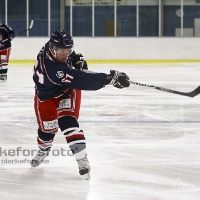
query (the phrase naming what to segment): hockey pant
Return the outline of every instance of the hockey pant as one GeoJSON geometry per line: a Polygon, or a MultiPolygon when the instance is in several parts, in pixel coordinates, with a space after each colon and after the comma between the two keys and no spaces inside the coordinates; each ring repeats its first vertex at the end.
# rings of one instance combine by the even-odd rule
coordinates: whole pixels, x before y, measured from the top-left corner
{"type": "Polygon", "coordinates": [[[7,74],[8,68],[8,64],[11,51],[11,48],[7,48],[9,49],[0,50],[0,75],[3,74],[7,74]]]}
{"type": "Polygon", "coordinates": [[[44,101],[40,101],[36,94],[34,100],[34,107],[37,120],[38,124],[38,135],[37,139],[38,145],[41,150],[49,150],[52,146],[55,135],[58,131],[58,127],[65,136],[67,142],[71,150],[74,154],[77,160],[84,158],[86,154],[86,144],[85,140],[84,133],[79,127],[78,120],[80,108],[81,100],[81,90],[69,89],[65,94],[57,98],[52,98],[48,100],[44,101]]]}

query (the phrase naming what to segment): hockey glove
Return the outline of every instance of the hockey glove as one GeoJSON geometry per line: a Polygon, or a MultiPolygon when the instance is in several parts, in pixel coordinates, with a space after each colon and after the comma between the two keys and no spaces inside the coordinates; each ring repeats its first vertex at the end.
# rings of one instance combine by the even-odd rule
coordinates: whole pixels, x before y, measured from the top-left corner
{"type": "Polygon", "coordinates": [[[74,56],[73,57],[72,64],[75,68],[76,69],[81,70],[85,69],[83,70],[88,70],[87,62],[85,60],[83,55],[79,53],[77,54],[74,56]]]}
{"type": "Polygon", "coordinates": [[[107,84],[111,84],[115,87],[121,89],[125,87],[129,87],[130,86],[129,79],[129,78],[125,73],[114,70],[110,70],[110,74],[107,76],[106,81],[107,84]]]}
{"type": "Polygon", "coordinates": [[[14,37],[14,35],[9,35],[8,40],[11,41],[12,41],[12,40],[14,37]]]}

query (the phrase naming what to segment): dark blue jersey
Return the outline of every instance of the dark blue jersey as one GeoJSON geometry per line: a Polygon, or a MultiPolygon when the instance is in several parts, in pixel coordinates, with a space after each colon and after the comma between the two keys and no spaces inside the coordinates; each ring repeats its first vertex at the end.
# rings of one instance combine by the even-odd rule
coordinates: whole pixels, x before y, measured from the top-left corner
{"type": "Polygon", "coordinates": [[[1,24],[0,27],[0,50],[3,50],[11,47],[11,43],[10,40],[8,40],[4,42],[1,41],[8,39],[11,35],[13,38],[14,34],[14,30],[12,29],[8,26],[4,24],[1,24]]]}
{"type": "Polygon", "coordinates": [[[51,98],[56,97],[64,93],[67,89],[72,88],[82,90],[96,90],[100,89],[104,87],[107,74],[103,73],[87,73],[87,72],[74,69],[71,66],[71,61],[72,57],[75,52],[71,53],[73,54],[69,56],[67,63],[58,62],[53,60],[49,54],[48,42],[40,51],[37,57],[37,61],[34,67],[34,72],[33,79],[35,83],[36,94],[39,98],[39,99],[43,101],[51,98]]]}

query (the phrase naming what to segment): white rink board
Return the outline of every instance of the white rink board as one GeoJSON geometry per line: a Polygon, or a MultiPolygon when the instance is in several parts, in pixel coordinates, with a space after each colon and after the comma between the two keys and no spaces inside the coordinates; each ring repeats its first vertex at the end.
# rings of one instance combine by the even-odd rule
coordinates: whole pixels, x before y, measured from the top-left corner
{"type": "MultiPolygon", "coordinates": [[[[186,38],[180,38],[176,37],[170,38],[158,38],[138,37],[140,38],[132,37],[120,37],[116,38],[112,37],[102,38],[78,37],[74,37],[74,48],[77,53],[82,53],[86,60],[200,60],[200,50],[199,46],[200,42],[200,37],[186,38]]],[[[35,60],[38,53],[42,47],[49,39],[48,37],[40,38],[24,38],[16,37],[12,43],[12,49],[11,53],[10,60],[35,60]],[[23,53],[21,52],[23,47],[23,53]]]]}

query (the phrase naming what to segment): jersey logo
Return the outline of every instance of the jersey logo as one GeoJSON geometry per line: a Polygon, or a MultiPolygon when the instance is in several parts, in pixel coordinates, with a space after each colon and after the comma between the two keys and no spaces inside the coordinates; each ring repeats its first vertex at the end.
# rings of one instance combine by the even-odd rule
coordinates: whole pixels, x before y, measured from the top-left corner
{"type": "Polygon", "coordinates": [[[64,76],[64,75],[63,71],[58,71],[56,75],[58,78],[63,78],[64,76]]]}

